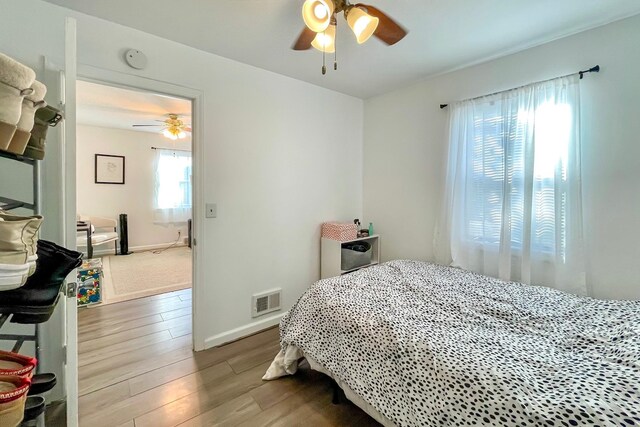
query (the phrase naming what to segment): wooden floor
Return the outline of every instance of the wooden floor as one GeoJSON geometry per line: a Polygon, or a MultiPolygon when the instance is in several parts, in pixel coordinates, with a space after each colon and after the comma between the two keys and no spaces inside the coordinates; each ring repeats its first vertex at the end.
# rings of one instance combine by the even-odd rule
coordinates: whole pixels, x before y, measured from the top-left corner
{"type": "Polygon", "coordinates": [[[358,408],[346,401],[338,405],[331,404],[331,387],[327,377],[308,369],[301,369],[295,376],[264,383],[261,378],[278,350],[278,328],[273,328],[224,346],[197,353],[191,351],[191,289],[141,299],[81,310],[79,314],[79,348],[80,426],[116,426],[141,427],[226,425],[261,426],[269,425],[292,426],[362,426],[379,425],[358,408]]]}

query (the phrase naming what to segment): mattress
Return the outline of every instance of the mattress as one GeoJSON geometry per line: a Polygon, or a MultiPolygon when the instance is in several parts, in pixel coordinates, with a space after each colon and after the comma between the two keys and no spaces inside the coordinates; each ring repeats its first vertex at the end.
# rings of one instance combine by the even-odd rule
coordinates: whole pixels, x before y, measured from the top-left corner
{"type": "Polygon", "coordinates": [[[295,373],[299,358],[307,357],[318,370],[328,373],[355,396],[352,400],[385,425],[407,426],[480,425],[492,426],[537,425],[640,425],[640,301],[605,301],[573,295],[547,288],[502,281],[459,269],[416,261],[393,261],[346,275],[316,282],[298,301],[282,320],[280,328],[282,349],[265,375],[265,380],[295,373]]]}

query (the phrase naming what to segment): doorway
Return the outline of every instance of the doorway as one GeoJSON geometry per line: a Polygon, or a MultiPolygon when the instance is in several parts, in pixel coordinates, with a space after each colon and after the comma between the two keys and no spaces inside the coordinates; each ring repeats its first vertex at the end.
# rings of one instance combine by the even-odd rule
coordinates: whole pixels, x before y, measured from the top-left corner
{"type": "Polygon", "coordinates": [[[77,245],[85,254],[86,263],[80,270],[79,305],[89,307],[112,304],[191,288],[192,276],[191,226],[192,222],[192,145],[191,130],[192,104],[190,100],[149,92],[79,80],[77,86],[76,177],[77,245]],[[102,272],[102,277],[95,279],[95,272],[102,272]]]}
{"type": "MultiPolygon", "coordinates": [[[[103,274],[101,302],[90,303],[78,312],[79,414],[81,422],[89,418],[104,394],[108,394],[122,385],[153,374],[154,358],[189,357],[200,345],[193,330],[197,284],[197,248],[190,244],[198,231],[197,162],[197,131],[198,92],[158,82],[91,69],[77,83],[77,116],[75,158],[76,177],[74,181],[78,230],[77,237],[78,248],[89,258],[88,241],[92,244],[92,259],[99,259],[103,274]],[[102,232],[95,242],[87,240],[102,232]],[[148,109],[140,107],[146,99],[148,109]],[[87,234],[86,228],[90,223],[91,231],[87,234]]],[[[91,289],[91,278],[87,275],[87,294],[91,289]]]]}

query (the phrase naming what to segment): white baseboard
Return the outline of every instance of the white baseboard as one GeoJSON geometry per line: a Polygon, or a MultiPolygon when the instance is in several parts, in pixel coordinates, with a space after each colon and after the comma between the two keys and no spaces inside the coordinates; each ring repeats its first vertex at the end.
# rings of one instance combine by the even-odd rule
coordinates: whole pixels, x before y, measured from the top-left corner
{"type": "Polygon", "coordinates": [[[146,251],[166,248],[172,245],[174,246],[172,247],[183,247],[187,245],[183,242],[179,242],[175,245],[174,242],[168,242],[166,243],[157,244],[151,245],[146,245],[130,247],[129,250],[132,252],[137,252],[146,251]]]}
{"type": "Polygon", "coordinates": [[[237,328],[209,337],[204,340],[204,350],[225,344],[250,335],[273,326],[278,325],[281,319],[287,312],[283,312],[273,316],[268,317],[241,327],[237,328]]]}
{"type": "MultiPolygon", "coordinates": [[[[175,242],[169,242],[167,243],[156,244],[150,245],[145,245],[129,247],[129,252],[140,252],[153,250],[166,248],[175,242]]],[[[93,256],[113,255],[115,248],[111,247],[99,250],[94,247],[93,256]]],[[[186,243],[179,242],[172,247],[182,247],[186,246],[186,243]]],[[[80,249],[86,251],[86,247],[83,247],[80,249]]]]}

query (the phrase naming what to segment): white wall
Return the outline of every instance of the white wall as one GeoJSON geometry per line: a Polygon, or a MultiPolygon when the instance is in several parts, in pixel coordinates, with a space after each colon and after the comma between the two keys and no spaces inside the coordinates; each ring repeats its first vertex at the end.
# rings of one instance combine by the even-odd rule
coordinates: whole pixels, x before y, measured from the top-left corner
{"type": "Polygon", "coordinates": [[[433,231],[441,197],[447,145],[446,140],[447,110],[440,110],[439,104],[486,94],[577,71],[599,64],[602,73],[587,75],[581,84],[584,212],[588,280],[595,296],[603,298],[640,298],[640,197],[638,193],[640,178],[640,51],[640,15],[496,60],[420,82],[409,87],[367,100],[365,106],[364,153],[364,216],[374,222],[383,239],[383,255],[385,259],[404,258],[433,259],[433,231]]]}
{"type": "MultiPolygon", "coordinates": [[[[319,223],[329,219],[348,220],[362,215],[362,134],[363,104],[361,100],[207,53],[134,30],[36,0],[4,0],[0,20],[0,50],[35,65],[40,54],[50,55],[62,64],[64,16],[75,16],[78,21],[78,56],[81,64],[181,85],[202,91],[204,100],[204,193],[206,201],[218,203],[218,218],[206,220],[201,243],[205,256],[201,264],[206,278],[199,307],[205,318],[198,319],[206,337],[224,340],[228,330],[241,333],[254,325],[250,308],[251,294],[275,287],[283,288],[283,311],[289,308],[309,285],[319,277],[319,223]],[[143,71],[131,70],[122,60],[123,51],[134,46],[149,56],[149,67],[143,71]],[[25,22],[29,22],[29,37],[23,37],[25,22]]],[[[46,192],[59,194],[59,187],[47,184],[46,192]]]]}
{"type": "MultiPolygon", "coordinates": [[[[166,225],[154,224],[153,219],[154,173],[153,167],[155,151],[151,147],[187,150],[191,150],[191,143],[189,139],[175,141],[171,141],[158,133],[141,132],[118,129],[79,125],[77,129],[77,187],[76,189],[78,214],[111,218],[118,220],[119,213],[126,213],[128,217],[129,250],[141,250],[159,245],[167,245],[176,241],[179,230],[182,237],[187,237],[187,224],[166,225]],[[94,166],[94,154],[125,155],[125,185],[95,184],[94,166]]],[[[107,249],[113,251],[113,245],[95,247],[96,251],[107,249]]]]}

